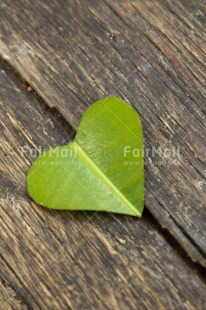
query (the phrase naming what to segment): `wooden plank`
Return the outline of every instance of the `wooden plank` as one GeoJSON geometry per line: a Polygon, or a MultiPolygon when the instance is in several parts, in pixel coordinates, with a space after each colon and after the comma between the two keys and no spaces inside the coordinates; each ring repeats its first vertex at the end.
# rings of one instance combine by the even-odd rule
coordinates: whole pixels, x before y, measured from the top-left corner
{"type": "Polygon", "coordinates": [[[4,63],[0,63],[0,88],[1,129],[2,137],[0,143],[1,160],[0,171],[1,175],[0,182],[0,214],[1,236],[0,271],[1,286],[0,297],[4,309],[26,309],[138,309],[204,309],[206,305],[205,289],[206,291],[205,270],[191,262],[173,239],[154,222],[149,212],[145,212],[144,217],[140,220],[132,217],[102,213],[68,212],[57,212],[40,207],[31,201],[26,192],[25,179],[29,166],[34,160],[35,150],[44,149],[68,142],[74,132],[55,110],[47,108],[43,102],[34,93],[30,93],[22,87],[22,82],[4,63]],[[125,244],[121,243],[121,239],[125,240],[125,244]]]}
{"type": "Polygon", "coordinates": [[[205,52],[204,19],[201,17],[206,15],[205,5],[195,0],[191,6],[188,1],[176,1],[174,6],[168,1],[157,1],[155,7],[152,1],[101,1],[96,2],[87,0],[82,3],[70,1],[50,1],[49,4],[41,1],[30,2],[25,0],[14,2],[3,0],[1,5],[2,9],[0,15],[2,23],[1,32],[0,54],[16,68],[29,82],[50,107],[55,107],[76,129],[83,112],[89,104],[107,95],[113,95],[123,98],[132,104],[140,114],[143,124],[145,139],[145,148],[151,152],[146,158],[146,206],[158,222],[172,234],[194,261],[206,266],[206,202],[205,137],[206,130],[205,89],[205,52]],[[151,155],[152,147],[177,151],[173,157],[166,157],[162,154],[151,155]]]}

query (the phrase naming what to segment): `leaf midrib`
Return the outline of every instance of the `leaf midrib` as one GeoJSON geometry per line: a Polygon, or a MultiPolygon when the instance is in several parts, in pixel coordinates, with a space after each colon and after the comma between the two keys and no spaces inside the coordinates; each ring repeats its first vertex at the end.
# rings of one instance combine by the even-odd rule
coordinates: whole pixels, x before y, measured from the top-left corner
{"type": "Polygon", "coordinates": [[[70,143],[70,147],[75,151],[75,154],[79,156],[84,162],[102,181],[121,201],[122,202],[126,205],[126,207],[130,209],[136,216],[140,217],[142,215],[141,214],[120,191],[109,179],[102,171],[92,160],[77,142],[73,141],[75,142],[70,143]]]}

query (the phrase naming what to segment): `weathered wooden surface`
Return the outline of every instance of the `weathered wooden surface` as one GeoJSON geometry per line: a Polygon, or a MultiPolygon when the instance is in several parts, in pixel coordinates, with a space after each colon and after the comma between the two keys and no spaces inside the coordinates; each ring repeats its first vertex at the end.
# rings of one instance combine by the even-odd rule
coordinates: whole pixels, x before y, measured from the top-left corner
{"type": "Polygon", "coordinates": [[[22,301],[20,297],[19,298],[15,291],[9,284],[9,283],[4,280],[1,279],[0,282],[0,309],[4,309],[8,310],[17,309],[19,310],[22,309],[22,301]]]}
{"type": "Polygon", "coordinates": [[[37,1],[33,2],[24,0],[18,1],[2,0],[1,5],[1,33],[0,54],[25,77],[47,104],[56,108],[71,125],[76,128],[84,110],[90,104],[106,95],[114,95],[125,99],[133,105],[140,114],[143,124],[145,139],[145,148],[180,149],[180,156],[166,158],[162,155],[158,155],[146,157],[146,206],[161,226],[167,228],[193,260],[206,267],[206,171],[205,167],[206,125],[205,57],[206,37],[205,29],[206,13],[205,2],[197,1],[154,1],[114,1],[108,0],[90,1],[37,1]]]}
{"type": "Polygon", "coordinates": [[[206,4],[201,1],[147,1],[86,0],[82,1],[21,1],[2,0],[0,4],[0,55],[12,65],[33,87],[41,97],[29,93],[22,87],[20,79],[5,64],[1,64],[1,158],[0,201],[2,206],[0,214],[1,224],[1,266],[0,297],[4,309],[23,309],[27,307],[37,309],[89,309],[93,308],[126,309],[149,308],[156,309],[206,309],[205,286],[206,246],[206,169],[205,165],[206,127],[205,53],[206,43],[206,4]],[[180,149],[180,154],[165,159],[162,155],[146,156],[146,210],[141,220],[123,216],[87,213],[55,212],[45,210],[35,205],[27,196],[25,186],[25,177],[29,166],[34,159],[28,150],[22,156],[21,147],[42,149],[66,143],[73,136],[83,112],[89,104],[107,95],[115,95],[131,103],[139,113],[142,119],[145,138],[145,148],[150,150],[155,147],[180,149]],[[127,241],[125,245],[118,242],[117,237],[127,241]],[[46,106],[55,107],[52,111],[46,106]],[[192,263],[191,259],[199,264],[192,263]]]}
{"type": "Polygon", "coordinates": [[[64,144],[69,141],[69,135],[73,135],[73,131],[55,111],[48,109],[42,101],[22,87],[22,81],[13,74],[5,64],[1,62],[0,69],[1,92],[0,96],[1,118],[1,129],[2,137],[0,146],[1,154],[0,202],[1,250],[0,256],[1,286],[0,295],[2,309],[130,309],[204,309],[206,305],[206,295],[205,270],[192,262],[178,246],[176,242],[167,232],[162,230],[153,220],[147,210],[141,220],[131,217],[100,213],[70,212],[55,212],[40,207],[33,203],[27,195],[25,185],[25,177],[34,155],[30,150],[35,149],[52,147],[58,144],[64,144]],[[118,238],[125,240],[126,244],[121,244],[118,238]]]}

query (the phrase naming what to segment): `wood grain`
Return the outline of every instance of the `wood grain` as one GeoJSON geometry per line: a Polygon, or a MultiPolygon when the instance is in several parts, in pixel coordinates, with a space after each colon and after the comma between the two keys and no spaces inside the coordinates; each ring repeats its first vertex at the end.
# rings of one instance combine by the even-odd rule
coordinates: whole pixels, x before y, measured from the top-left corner
{"type": "Polygon", "coordinates": [[[155,222],[148,210],[140,220],[132,217],[102,213],[68,212],[57,212],[40,207],[31,201],[26,192],[25,181],[26,174],[30,165],[34,161],[35,150],[45,149],[67,143],[73,135],[73,130],[54,109],[49,109],[35,93],[29,92],[25,89],[19,76],[14,74],[5,63],[0,63],[0,83],[1,135],[0,147],[1,157],[0,174],[0,205],[1,244],[0,261],[0,291],[1,309],[136,309],[204,309],[206,305],[206,295],[205,270],[191,262],[172,237],[155,222]],[[119,238],[125,240],[125,244],[120,243],[119,238]]]}
{"type": "Polygon", "coordinates": [[[5,309],[10,310],[14,309],[19,310],[24,308],[25,309],[26,309],[26,305],[22,302],[21,298],[17,295],[14,289],[4,280],[0,280],[0,305],[1,309],[5,309]]]}
{"type": "Polygon", "coordinates": [[[143,124],[146,149],[158,148],[174,150],[180,149],[180,155],[168,158],[160,154],[146,156],[146,207],[160,224],[170,232],[194,261],[206,267],[206,198],[205,137],[206,131],[205,48],[206,40],[204,27],[206,12],[205,3],[197,0],[192,2],[176,0],[174,4],[169,1],[143,1],[101,1],[52,1],[48,2],[38,1],[32,2],[25,0],[18,1],[2,0],[1,5],[1,32],[0,53],[32,86],[50,107],[55,107],[72,126],[76,129],[83,112],[89,104],[105,96],[115,95],[129,101],[140,114],[143,124]]]}

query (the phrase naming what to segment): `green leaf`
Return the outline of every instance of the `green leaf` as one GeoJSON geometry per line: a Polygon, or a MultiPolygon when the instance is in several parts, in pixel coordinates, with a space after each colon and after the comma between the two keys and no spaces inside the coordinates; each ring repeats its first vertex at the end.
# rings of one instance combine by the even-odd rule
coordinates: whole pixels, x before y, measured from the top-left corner
{"type": "Polygon", "coordinates": [[[90,106],[84,114],[81,121],[74,141],[65,146],[58,147],[42,153],[36,160],[28,173],[27,179],[28,193],[38,204],[49,208],[65,210],[85,210],[106,211],[127,214],[137,216],[141,216],[144,204],[144,172],[142,148],[142,132],[141,123],[138,115],[133,108],[123,101],[116,98],[110,97],[99,101],[90,106]]]}

